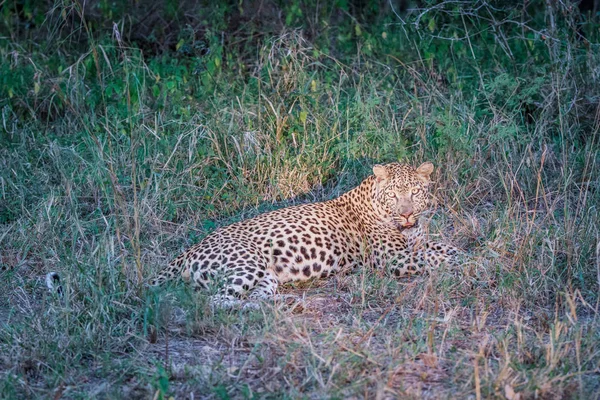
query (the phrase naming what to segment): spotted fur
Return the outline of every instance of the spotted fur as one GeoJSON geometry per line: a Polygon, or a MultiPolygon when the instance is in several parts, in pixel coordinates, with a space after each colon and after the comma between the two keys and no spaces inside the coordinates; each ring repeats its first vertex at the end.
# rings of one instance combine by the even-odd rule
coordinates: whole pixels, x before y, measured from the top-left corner
{"type": "Polygon", "coordinates": [[[323,278],[358,265],[370,264],[398,276],[421,272],[424,268],[437,266],[442,262],[455,263],[456,248],[450,245],[425,241],[418,218],[429,207],[429,187],[433,164],[425,163],[417,168],[404,164],[393,163],[373,166],[373,174],[352,190],[331,201],[293,206],[263,214],[219,229],[177,257],[151,281],[152,286],[180,276],[201,290],[221,285],[213,299],[214,304],[225,306],[239,304],[241,298],[266,299],[273,297],[279,284],[318,277],[323,278]]]}

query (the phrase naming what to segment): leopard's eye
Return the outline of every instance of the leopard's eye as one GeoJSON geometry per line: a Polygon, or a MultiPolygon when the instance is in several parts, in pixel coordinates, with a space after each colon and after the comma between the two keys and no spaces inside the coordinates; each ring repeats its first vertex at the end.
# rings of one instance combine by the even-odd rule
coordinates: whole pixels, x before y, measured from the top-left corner
{"type": "Polygon", "coordinates": [[[396,193],[392,191],[391,191],[387,193],[387,197],[391,198],[395,198],[396,197],[396,193]]]}
{"type": "Polygon", "coordinates": [[[411,194],[415,195],[421,192],[421,189],[419,188],[412,188],[411,190],[411,194]]]}

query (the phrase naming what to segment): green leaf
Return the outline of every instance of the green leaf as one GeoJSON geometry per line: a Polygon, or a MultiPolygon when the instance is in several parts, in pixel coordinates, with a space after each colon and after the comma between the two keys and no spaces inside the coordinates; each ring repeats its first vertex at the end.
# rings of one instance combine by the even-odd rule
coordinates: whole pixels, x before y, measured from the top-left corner
{"type": "Polygon", "coordinates": [[[301,111],[300,114],[300,119],[303,124],[305,124],[307,119],[308,113],[305,111],[301,111]]]}
{"type": "Polygon", "coordinates": [[[436,27],[436,23],[434,18],[431,18],[428,25],[428,30],[429,28],[430,32],[434,32],[436,27]]]}

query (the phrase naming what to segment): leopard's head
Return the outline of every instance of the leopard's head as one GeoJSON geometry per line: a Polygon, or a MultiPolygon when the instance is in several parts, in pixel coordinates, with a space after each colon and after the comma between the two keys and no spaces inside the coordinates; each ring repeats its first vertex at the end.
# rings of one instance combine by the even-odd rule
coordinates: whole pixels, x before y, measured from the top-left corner
{"type": "Polygon", "coordinates": [[[373,206],[381,217],[387,222],[402,230],[412,228],[418,224],[419,217],[430,205],[429,187],[430,183],[430,176],[434,168],[433,163],[427,162],[416,168],[406,164],[394,163],[383,165],[375,165],[373,169],[374,177],[373,206]]]}

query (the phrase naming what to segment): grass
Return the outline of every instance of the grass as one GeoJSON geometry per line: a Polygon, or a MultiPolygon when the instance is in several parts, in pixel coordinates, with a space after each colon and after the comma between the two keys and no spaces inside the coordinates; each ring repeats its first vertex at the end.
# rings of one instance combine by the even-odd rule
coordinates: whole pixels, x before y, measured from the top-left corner
{"type": "MultiPolygon", "coordinates": [[[[146,31],[153,23],[108,13],[101,4],[87,11],[77,2],[59,2],[52,8],[34,8],[31,2],[21,9],[3,2],[0,42],[0,343],[0,398],[331,398],[598,398],[600,391],[600,319],[600,246],[598,241],[600,92],[597,23],[570,4],[531,3],[527,8],[501,8],[482,2],[452,6],[448,3],[429,4],[413,11],[389,10],[377,13],[340,3],[336,9],[310,2],[282,6],[275,2],[252,18],[227,3],[202,9],[215,21],[193,21],[178,31],[146,31]],[[368,268],[330,279],[283,287],[282,291],[305,297],[301,307],[265,303],[260,311],[212,311],[205,298],[179,282],[152,292],[140,285],[178,253],[220,226],[286,205],[330,199],[357,185],[375,163],[400,160],[416,163],[429,159],[435,163],[435,212],[429,216],[429,234],[468,250],[461,270],[441,269],[427,276],[396,280],[368,268]],[[42,277],[52,270],[62,275],[66,295],[61,298],[46,292],[42,277]],[[229,18],[245,21],[237,31],[226,24],[229,18]],[[141,31],[158,42],[139,39],[141,31]]],[[[182,20],[175,7],[149,16],[182,20]]]]}

